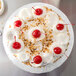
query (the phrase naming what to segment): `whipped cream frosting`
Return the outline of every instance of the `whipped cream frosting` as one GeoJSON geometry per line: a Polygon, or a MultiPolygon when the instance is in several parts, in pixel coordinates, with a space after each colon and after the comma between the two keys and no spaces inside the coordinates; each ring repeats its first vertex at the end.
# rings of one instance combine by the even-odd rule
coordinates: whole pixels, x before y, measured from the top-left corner
{"type": "Polygon", "coordinates": [[[38,67],[42,66],[43,62],[42,62],[38,64],[34,63],[33,59],[35,56],[36,55],[32,56],[32,58],[30,60],[30,64],[34,67],[38,67]]]}
{"type": "Polygon", "coordinates": [[[34,6],[33,8],[32,6],[32,13],[34,17],[35,18],[42,17],[46,15],[46,9],[43,7],[38,6],[34,6]],[[37,15],[35,14],[35,10],[39,8],[40,8],[44,11],[43,12],[41,15],[37,15]]]}
{"type": "Polygon", "coordinates": [[[58,15],[54,12],[51,11],[47,13],[46,17],[46,21],[45,21],[48,26],[48,30],[49,30],[59,23],[59,19],[58,15]]]}
{"type": "Polygon", "coordinates": [[[18,17],[13,17],[15,18],[12,18],[10,22],[11,27],[10,30],[11,28],[14,29],[18,30],[19,29],[20,31],[20,28],[24,27],[24,23],[23,19],[22,19],[18,17]],[[18,20],[20,20],[22,23],[20,27],[16,27],[15,24],[15,22],[18,20]]]}
{"type": "Polygon", "coordinates": [[[45,38],[45,33],[43,29],[39,27],[34,27],[30,29],[29,28],[28,36],[29,40],[33,42],[35,41],[39,41],[45,38]],[[41,31],[41,36],[40,37],[36,39],[32,36],[32,32],[37,29],[41,31]]]}
{"type": "Polygon", "coordinates": [[[19,16],[18,14],[19,18],[20,18],[24,20],[25,21],[26,21],[32,18],[32,11],[31,10],[33,9],[29,8],[24,8],[19,12],[19,16]]]}
{"type": "Polygon", "coordinates": [[[43,53],[41,54],[43,59],[44,64],[43,62],[44,66],[45,65],[49,63],[53,63],[53,58],[52,53],[44,52],[46,53],[43,53]]]}
{"type": "Polygon", "coordinates": [[[22,51],[19,53],[17,55],[18,60],[22,62],[27,62],[30,58],[30,50],[28,48],[24,48],[23,51],[22,51]]]}
{"type": "Polygon", "coordinates": [[[7,32],[6,37],[7,41],[9,41],[14,40],[14,36],[16,36],[16,38],[20,37],[18,35],[19,32],[17,30],[13,29],[9,29],[7,32]]]}
{"type": "MultiPolygon", "coordinates": [[[[23,50],[24,46],[24,44],[22,40],[20,39],[16,39],[16,41],[14,40],[9,42],[9,46],[8,46],[12,53],[14,53],[14,54],[19,52],[23,50]],[[14,42],[19,42],[21,44],[21,48],[19,49],[15,49],[12,47],[14,42]]],[[[17,45],[17,44],[16,43],[16,45],[17,45]]]]}

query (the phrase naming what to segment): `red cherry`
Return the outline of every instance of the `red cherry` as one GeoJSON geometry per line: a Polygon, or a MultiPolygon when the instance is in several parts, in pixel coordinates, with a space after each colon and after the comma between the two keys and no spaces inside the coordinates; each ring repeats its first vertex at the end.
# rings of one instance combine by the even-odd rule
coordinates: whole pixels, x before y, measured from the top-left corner
{"type": "Polygon", "coordinates": [[[22,25],[22,21],[18,20],[14,22],[14,24],[16,27],[20,27],[22,25]]]}
{"type": "Polygon", "coordinates": [[[32,32],[33,37],[38,38],[41,36],[41,32],[37,29],[32,32]]]}
{"type": "Polygon", "coordinates": [[[57,30],[63,30],[64,29],[64,25],[63,24],[59,24],[56,26],[57,30]]]}
{"type": "Polygon", "coordinates": [[[12,46],[14,49],[20,49],[21,48],[21,44],[18,42],[14,42],[12,46]]]}
{"type": "Polygon", "coordinates": [[[39,64],[42,62],[42,57],[38,55],[33,58],[34,63],[39,64]]]}
{"type": "Polygon", "coordinates": [[[59,54],[63,51],[62,50],[60,47],[55,47],[54,49],[54,53],[59,54]]]}
{"type": "Polygon", "coordinates": [[[36,8],[38,9],[35,9],[35,14],[37,15],[41,15],[43,12],[44,11],[40,8],[36,8]]]}

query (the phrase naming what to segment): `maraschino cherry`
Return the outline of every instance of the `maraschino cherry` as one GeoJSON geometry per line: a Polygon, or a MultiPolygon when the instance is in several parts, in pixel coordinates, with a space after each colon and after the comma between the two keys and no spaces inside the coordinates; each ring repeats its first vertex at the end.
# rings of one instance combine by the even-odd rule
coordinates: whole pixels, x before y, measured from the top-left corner
{"type": "Polygon", "coordinates": [[[14,24],[16,27],[20,27],[22,25],[22,21],[20,20],[18,20],[14,22],[14,24]]]}
{"type": "Polygon", "coordinates": [[[41,36],[41,32],[37,29],[33,31],[32,34],[34,38],[39,38],[41,36]]]}
{"type": "Polygon", "coordinates": [[[15,41],[12,45],[13,48],[16,49],[20,49],[21,48],[21,44],[20,43],[16,41],[16,36],[14,36],[15,41]]]}
{"type": "Polygon", "coordinates": [[[32,7],[35,11],[34,13],[37,15],[39,15],[43,14],[43,10],[40,8],[34,9],[36,8],[32,7]]]}
{"type": "Polygon", "coordinates": [[[54,49],[54,53],[57,54],[61,54],[62,50],[60,47],[55,47],[54,49]]]}
{"type": "Polygon", "coordinates": [[[14,42],[12,46],[14,49],[20,49],[21,48],[21,44],[18,42],[14,42]]]}
{"type": "Polygon", "coordinates": [[[33,60],[35,64],[40,64],[42,61],[42,57],[39,55],[38,55],[34,57],[33,60]]]}
{"type": "Polygon", "coordinates": [[[57,30],[63,30],[64,29],[64,25],[62,24],[57,24],[57,27],[56,25],[57,30]]]}

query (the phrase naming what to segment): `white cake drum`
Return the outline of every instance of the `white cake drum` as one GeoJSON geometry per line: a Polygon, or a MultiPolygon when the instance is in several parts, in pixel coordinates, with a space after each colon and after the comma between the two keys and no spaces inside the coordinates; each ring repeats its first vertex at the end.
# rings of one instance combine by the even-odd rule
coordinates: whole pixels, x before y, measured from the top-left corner
{"type": "Polygon", "coordinates": [[[29,8],[35,6],[45,6],[49,8],[54,10],[65,22],[67,25],[68,23],[68,28],[70,35],[70,39],[67,51],[64,53],[68,56],[69,56],[72,50],[74,42],[74,36],[72,26],[69,20],[63,12],[62,12],[57,8],[51,5],[44,3],[30,3],[32,4],[28,4],[23,6],[13,13],[9,19],[8,19],[4,28],[3,37],[3,44],[6,52],[10,60],[17,66],[23,70],[28,72],[35,73],[44,73],[49,72],[55,69],[63,64],[67,59],[68,58],[64,55],[58,60],[54,63],[53,64],[49,63],[49,64],[45,66],[40,68],[36,68],[29,66],[26,65],[22,63],[14,57],[12,52],[10,52],[10,51],[6,45],[7,45],[6,40],[5,41],[6,37],[5,39],[6,32],[8,29],[8,24],[11,19],[18,14],[19,11],[23,8],[29,8]]]}

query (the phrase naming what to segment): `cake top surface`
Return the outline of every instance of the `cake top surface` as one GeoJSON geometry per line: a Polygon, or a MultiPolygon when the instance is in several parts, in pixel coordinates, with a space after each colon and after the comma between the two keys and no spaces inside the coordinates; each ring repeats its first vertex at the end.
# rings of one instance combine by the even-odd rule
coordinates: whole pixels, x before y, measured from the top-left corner
{"type": "Polygon", "coordinates": [[[52,64],[56,62],[59,58],[61,58],[62,54],[63,56],[64,54],[67,49],[69,42],[69,35],[68,28],[66,24],[58,14],[54,11],[45,6],[33,6],[35,7],[27,8],[22,8],[19,12],[17,16],[13,17],[10,21],[8,26],[8,30],[6,34],[7,42],[8,46],[10,50],[16,58],[17,59],[21,62],[25,64],[25,65],[29,65],[33,67],[40,67],[48,65],[49,63],[53,63],[52,64]]]}

